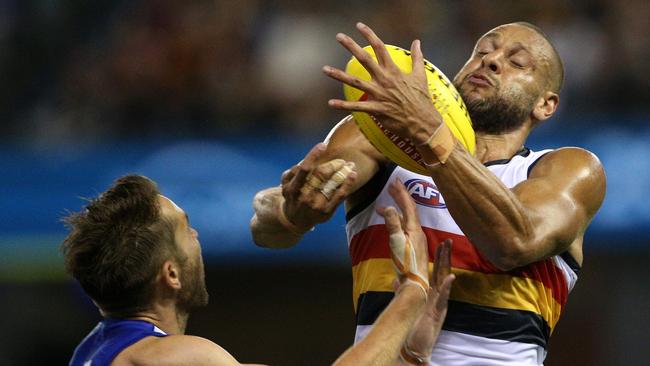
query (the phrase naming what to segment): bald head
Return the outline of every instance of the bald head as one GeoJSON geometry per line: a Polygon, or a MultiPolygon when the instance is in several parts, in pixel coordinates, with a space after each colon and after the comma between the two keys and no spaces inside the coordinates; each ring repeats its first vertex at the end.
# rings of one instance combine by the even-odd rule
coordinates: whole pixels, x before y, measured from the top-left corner
{"type": "Polygon", "coordinates": [[[563,67],[559,55],[544,33],[537,27],[529,23],[520,22],[501,25],[489,31],[478,40],[470,57],[454,79],[454,83],[467,106],[476,131],[492,134],[501,134],[516,130],[525,125],[536,126],[539,122],[549,118],[556,112],[559,101],[559,93],[563,79],[563,67]]]}
{"type": "Polygon", "coordinates": [[[549,38],[542,30],[542,29],[535,25],[527,22],[520,21],[518,22],[511,23],[511,25],[523,26],[535,32],[543,39],[547,46],[545,52],[548,58],[548,71],[546,88],[551,91],[557,94],[561,90],[564,79],[564,69],[562,61],[556,49],[549,38]]]}

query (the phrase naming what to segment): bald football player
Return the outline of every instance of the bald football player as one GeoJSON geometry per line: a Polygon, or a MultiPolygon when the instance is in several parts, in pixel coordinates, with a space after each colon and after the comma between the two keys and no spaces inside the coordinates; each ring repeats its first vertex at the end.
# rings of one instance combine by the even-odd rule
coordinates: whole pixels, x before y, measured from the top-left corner
{"type": "Polygon", "coordinates": [[[435,347],[421,355],[429,365],[541,365],[546,357],[548,341],[564,308],[583,261],[582,245],[585,231],[604,200],[606,175],[597,157],[585,149],[570,147],[533,151],[524,145],[535,128],[550,119],[558,108],[563,77],[562,61],[546,35],[536,26],[522,22],[500,25],[479,38],[467,61],[453,80],[469,111],[476,134],[476,152],[472,156],[451,134],[429,96],[419,40],[412,43],[413,73],[403,74],[391,60],[380,38],[367,26],[358,22],[357,29],[374,49],[377,62],[346,34],[337,34],[336,40],[360,61],[373,78],[368,83],[329,65],[322,69],[327,76],[357,88],[369,95],[364,101],[329,100],[330,107],[347,111],[362,111],[373,115],[385,127],[416,145],[429,174],[417,175],[390,162],[368,142],[349,115],[334,127],[322,145],[318,145],[299,163],[283,173],[281,185],[258,192],[254,200],[255,214],[251,222],[252,236],[258,245],[273,248],[291,247],[316,225],[329,219],[339,205],[345,201],[348,243],[353,267],[353,298],[357,322],[356,341],[366,337],[380,313],[392,299],[389,242],[384,238],[388,230],[374,208],[393,204],[387,188],[397,181],[403,182],[417,203],[419,216],[431,250],[444,239],[454,239],[452,266],[456,279],[450,298],[448,314],[435,347]],[[343,190],[331,195],[330,189],[348,169],[356,173],[347,176],[343,190]],[[425,187],[438,203],[432,206],[416,187],[425,187]]]}

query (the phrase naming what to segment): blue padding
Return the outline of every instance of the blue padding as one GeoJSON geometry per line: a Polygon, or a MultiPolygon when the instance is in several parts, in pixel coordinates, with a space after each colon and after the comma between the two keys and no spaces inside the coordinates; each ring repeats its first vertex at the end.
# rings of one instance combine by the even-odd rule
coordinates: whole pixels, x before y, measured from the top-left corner
{"type": "MultiPolygon", "coordinates": [[[[293,142],[285,137],[268,137],[256,139],[228,141],[181,141],[143,145],[136,142],[86,148],[62,148],[43,150],[30,150],[4,147],[0,152],[0,238],[45,235],[66,235],[60,220],[67,210],[76,211],[85,203],[79,197],[91,197],[106,189],[116,177],[129,173],[144,174],[157,181],[163,193],[170,197],[188,212],[193,225],[199,232],[206,255],[232,257],[258,255],[271,258],[288,254],[311,257],[320,260],[326,257],[344,261],[347,254],[342,208],[330,222],[308,234],[308,241],[293,251],[277,253],[255,247],[251,240],[248,225],[252,212],[251,200],[258,190],[278,184],[281,173],[304,155],[311,146],[311,142],[293,142]]],[[[635,247],[650,245],[650,206],[646,201],[650,184],[650,128],[634,131],[613,127],[606,129],[600,128],[586,134],[582,131],[565,131],[560,138],[542,131],[537,138],[534,133],[528,145],[532,150],[569,145],[582,146],[596,153],[605,165],[608,179],[608,192],[606,202],[592,224],[587,237],[592,246],[606,248],[609,240],[617,240],[617,249],[626,244],[635,247]],[[620,243],[622,236],[626,243],[620,243]]]]}

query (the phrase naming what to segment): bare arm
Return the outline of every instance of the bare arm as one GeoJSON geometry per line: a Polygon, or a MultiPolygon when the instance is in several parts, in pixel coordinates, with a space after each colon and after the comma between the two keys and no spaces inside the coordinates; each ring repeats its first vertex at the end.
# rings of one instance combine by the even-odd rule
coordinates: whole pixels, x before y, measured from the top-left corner
{"type": "Polygon", "coordinates": [[[329,219],[340,204],[373,176],[378,168],[378,162],[384,159],[360,132],[351,116],[347,116],[334,128],[324,143],[316,146],[302,161],[285,172],[282,176],[281,186],[266,189],[257,193],[253,201],[255,213],[250,224],[252,236],[257,245],[272,248],[284,248],[292,246],[299,242],[304,234],[316,225],[329,219]],[[311,176],[315,176],[324,182],[330,179],[337,169],[346,164],[353,167],[354,173],[349,176],[346,182],[337,189],[332,197],[328,199],[316,189],[305,189],[311,176]]]}
{"type": "Polygon", "coordinates": [[[411,328],[422,312],[425,302],[425,298],[420,290],[414,286],[405,286],[395,297],[374,324],[373,329],[365,338],[345,352],[333,365],[338,366],[394,365],[398,360],[399,351],[411,328]]]}
{"type": "Polygon", "coordinates": [[[450,238],[437,245],[434,261],[434,268],[430,282],[426,306],[424,311],[415,323],[403,345],[400,361],[407,361],[406,364],[421,364],[418,361],[428,360],[438,337],[445,319],[448,307],[448,300],[453,282],[455,277],[451,272],[451,260],[452,242],[450,238]]]}
{"type": "Polygon", "coordinates": [[[532,171],[529,179],[510,189],[465,150],[457,145],[446,164],[430,169],[431,174],[446,200],[450,212],[465,234],[494,265],[505,270],[518,267],[565,251],[577,240],[581,240],[583,233],[603,201],[605,192],[605,176],[602,166],[594,155],[582,149],[568,148],[557,150],[542,158],[532,171]]]}

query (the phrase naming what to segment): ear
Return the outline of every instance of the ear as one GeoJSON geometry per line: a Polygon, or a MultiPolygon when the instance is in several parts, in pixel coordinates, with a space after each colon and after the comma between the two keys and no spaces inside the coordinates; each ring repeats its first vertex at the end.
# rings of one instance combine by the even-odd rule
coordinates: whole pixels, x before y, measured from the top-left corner
{"type": "Polygon", "coordinates": [[[174,262],[169,260],[164,262],[161,270],[162,282],[170,288],[176,290],[180,290],[182,286],[181,287],[180,271],[178,265],[174,262]]]}
{"type": "Polygon", "coordinates": [[[533,119],[539,121],[543,121],[549,118],[554,114],[558,107],[559,103],[559,96],[555,93],[547,91],[538,99],[532,112],[533,119]]]}

